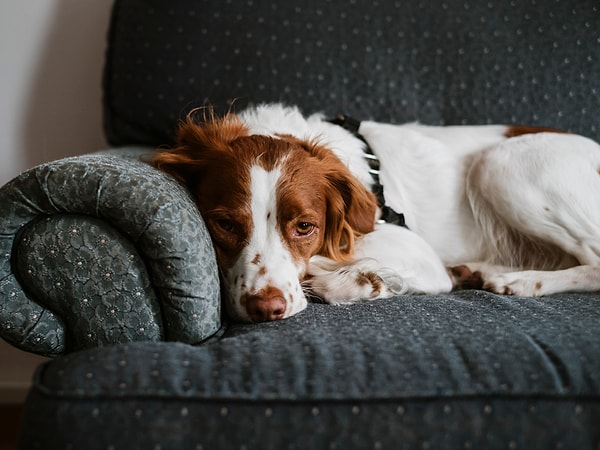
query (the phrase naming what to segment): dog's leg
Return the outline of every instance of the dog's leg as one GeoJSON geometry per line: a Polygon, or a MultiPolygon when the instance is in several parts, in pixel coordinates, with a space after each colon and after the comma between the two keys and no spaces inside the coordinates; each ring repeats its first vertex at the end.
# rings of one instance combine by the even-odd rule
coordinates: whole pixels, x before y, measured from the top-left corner
{"type": "Polygon", "coordinates": [[[562,292],[595,291],[600,291],[600,266],[582,265],[556,271],[540,271],[532,270],[490,275],[485,280],[483,288],[490,291],[501,294],[526,296],[535,297],[562,292]]]}
{"type": "Polygon", "coordinates": [[[537,297],[561,292],[600,291],[600,266],[582,265],[555,271],[528,270],[524,271],[518,271],[502,266],[496,266],[484,263],[468,263],[449,268],[454,290],[463,289],[482,289],[499,294],[537,297]]]}
{"type": "MultiPolygon", "coordinates": [[[[488,253],[491,261],[516,267],[541,270],[496,270],[492,267],[480,267],[470,264],[466,265],[477,279],[481,275],[481,287],[502,294],[537,296],[566,291],[594,291],[600,289],[600,146],[591,140],[573,135],[545,133],[512,139],[484,152],[475,159],[468,176],[467,191],[474,213],[489,244],[488,253]]],[[[466,273],[457,278],[469,279],[466,273]]]]}
{"type": "Polygon", "coordinates": [[[397,294],[414,293],[433,293],[450,292],[452,285],[450,278],[440,259],[429,245],[413,232],[395,225],[383,224],[377,226],[375,231],[362,237],[357,244],[354,261],[346,262],[336,262],[321,256],[312,257],[304,285],[313,293],[327,303],[351,303],[362,300],[390,297],[397,294]]]}

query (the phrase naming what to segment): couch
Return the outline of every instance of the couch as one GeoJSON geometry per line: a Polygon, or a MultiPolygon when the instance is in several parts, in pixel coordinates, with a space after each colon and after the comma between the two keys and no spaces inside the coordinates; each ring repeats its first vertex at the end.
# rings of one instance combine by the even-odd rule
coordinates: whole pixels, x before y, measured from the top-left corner
{"type": "Polygon", "coordinates": [[[219,277],[209,236],[187,190],[147,163],[155,148],[172,145],[177,124],[192,108],[212,105],[219,113],[270,100],[299,105],[306,112],[345,113],[361,119],[438,124],[504,123],[552,126],[600,140],[600,56],[600,8],[595,0],[533,0],[525,2],[462,0],[402,1],[330,0],[291,2],[284,0],[115,0],[109,32],[103,86],[104,125],[110,150],[51,162],[30,169],[0,189],[0,336],[22,350],[54,357],[37,369],[21,421],[19,449],[339,449],[430,448],[587,449],[600,447],[600,294],[571,293],[538,298],[501,296],[473,289],[442,295],[410,295],[347,306],[311,303],[303,313],[282,321],[254,324],[232,323],[221,310],[219,277]]]}

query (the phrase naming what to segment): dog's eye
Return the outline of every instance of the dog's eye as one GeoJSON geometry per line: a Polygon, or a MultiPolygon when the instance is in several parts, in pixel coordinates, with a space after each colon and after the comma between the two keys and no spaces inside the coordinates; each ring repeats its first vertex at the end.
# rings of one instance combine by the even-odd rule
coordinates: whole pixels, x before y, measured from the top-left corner
{"type": "Polygon", "coordinates": [[[296,226],[296,234],[299,236],[307,236],[311,234],[314,231],[315,227],[314,225],[308,222],[298,222],[296,226]]]}
{"type": "Polygon", "coordinates": [[[220,219],[216,221],[217,225],[223,230],[230,233],[235,231],[235,226],[236,228],[234,221],[226,219],[220,219]]]}

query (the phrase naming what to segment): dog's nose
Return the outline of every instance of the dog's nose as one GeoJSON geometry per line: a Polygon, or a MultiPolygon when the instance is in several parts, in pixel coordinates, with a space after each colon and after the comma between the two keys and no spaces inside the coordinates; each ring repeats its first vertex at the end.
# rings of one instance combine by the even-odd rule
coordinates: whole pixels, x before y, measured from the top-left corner
{"type": "Polygon", "coordinates": [[[246,310],[250,318],[253,322],[263,322],[283,319],[286,308],[286,303],[284,298],[280,295],[253,295],[247,298],[246,310]]]}

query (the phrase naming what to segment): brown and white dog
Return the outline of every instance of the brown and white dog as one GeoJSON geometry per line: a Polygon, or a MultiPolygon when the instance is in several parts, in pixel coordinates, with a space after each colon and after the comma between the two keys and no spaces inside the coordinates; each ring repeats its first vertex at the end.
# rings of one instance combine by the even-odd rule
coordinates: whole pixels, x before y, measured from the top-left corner
{"type": "Polygon", "coordinates": [[[375,182],[365,155],[365,142],[339,125],[326,121],[320,113],[305,118],[297,108],[272,103],[199,123],[190,118],[180,126],[177,147],[156,154],[154,165],[176,177],[192,191],[212,237],[227,297],[227,309],[232,318],[243,321],[265,321],[286,318],[305,309],[307,292],[329,303],[349,303],[407,293],[446,293],[454,288],[475,287],[506,295],[539,296],[566,291],[592,291],[600,289],[600,145],[582,136],[539,129],[498,125],[433,127],[414,123],[395,125],[365,121],[358,130],[380,162],[379,179],[384,188],[386,205],[405,215],[407,228],[377,221],[381,211],[371,190],[375,182]]]}

